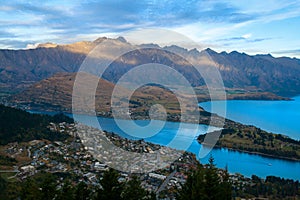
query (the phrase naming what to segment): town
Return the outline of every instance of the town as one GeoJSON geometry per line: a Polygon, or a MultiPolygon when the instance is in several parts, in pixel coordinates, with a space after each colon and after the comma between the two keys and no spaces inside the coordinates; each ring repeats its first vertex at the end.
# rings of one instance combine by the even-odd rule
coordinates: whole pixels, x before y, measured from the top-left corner
{"type": "MultiPolygon", "coordinates": [[[[33,140],[29,142],[16,143],[16,142],[3,146],[0,153],[11,157],[18,161],[18,166],[14,166],[13,169],[1,169],[0,173],[15,173],[10,178],[18,179],[22,181],[42,171],[52,173],[56,173],[71,174],[76,177],[78,182],[84,182],[89,185],[97,186],[104,172],[108,170],[109,166],[103,162],[99,162],[90,152],[92,149],[82,144],[81,139],[78,135],[75,124],[68,124],[64,122],[58,124],[50,123],[48,128],[53,131],[58,131],[62,134],[69,134],[71,137],[63,142],[59,141],[51,142],[47,140],[33,140]]],[[[161,160],[172,152],[178,156],[178,159],[162,168],[139,175],[142,185],[146,190],[158,193],[168,194],[168,191],[172,191],[175,187],[180,188],[185,182],[187,177],[186,172],[193,168],[195,168],[198,162],[193,154],[175,150],[146,142],[142,140],[132,140],[124,139],[112,133],[102,132],[109,140],[116,144],[120,144],[124,150],[137,153],[141,152],[148,153],[153,153],[158,150],[162,155],[161,160]]],[[[133,174],[137,176],[137,173],[125,172],[120,171],[119,182],[128,180],[133,174]]],[[[97,130],[93,128],[81,125],[81,132],[84,126],[85,131],[90,133],[97,130]]],[[[150,167],[153,167],[155,163],[151,163],[150,167]]],[[[145,159],[144,166],[148,165],[145,159]]],[[[63,184],[63,178],[59,180],[63,184]]]]}
{"type": "MultiPolygon", "coordinates": [[[[50,123],[48,127],[51,131],[70,135],[65,141],[34,140],[20,143],[14,142],[1,147],[0,154],[7,156],[17,161],[16,165],[9,168],[2,166],[0,173],[8,173],[12,175],[7,179],[15,179],[19,181],[23,181],[34,176],[40,172],[46,172],[54,174],[60,174],[59,187],[62,187],[66,175],[74,177],[75,184],[82,182],[88,185],[98,187],[105,171],[112,167],[116,167],[119,172],[119,182],[124,182],[130,180],[132,176],[138,176],[141,182],[141,186],[148,191],[155,193],[157,199],[174,199],[176,191],[184,185],[191,170],[196,168],[200,164],[194,154],[188,152],[180,151],[147,142],[143,140],[132,140],[120,137],[116,134],[103,131],[80,124],[70,124],[63,122],[58,124],[50,123]],[[105,145],[107,142],[110,146],[105,145]]],[[[247,178],[240,174],[230,174],[230,180],[235,191],[238,191],[246,187],[250,187],[254,185],[251,178],[247,178]]],[[[217,169],[220,176],[224,173],[224,169],[217,169]]]]}

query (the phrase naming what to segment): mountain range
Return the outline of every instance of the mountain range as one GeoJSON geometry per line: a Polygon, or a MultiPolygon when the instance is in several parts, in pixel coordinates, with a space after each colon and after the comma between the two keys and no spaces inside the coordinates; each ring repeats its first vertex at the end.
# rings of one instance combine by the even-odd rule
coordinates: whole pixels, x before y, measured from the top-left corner
{"type": "MultiPolygon", "coordinates": [[[[0,92],[5,93],[17,93],[24,90],[35,83],[61,72],[73,73],[78,71],[80,66],[90,51],[103,41],[108,40],[112,41],[114,45],[118,46],[123,44],[130,45],[124,38],[111,39],[103,37],[91,42],[84,41],[66,45],[58,45],[49,43],[39,45],[36,49],[18,50],[0,50],[0,92]]],[[[209,48],[202,51],[209,54],[215,63],[221,74],[226,88],[236,88],[256,90],[264,92],[270,92],[278,95],[289,96],[300,94],[300,59],[284,57],[275,58],[270,55],[257,55],[253,56],[234,51],[229,53],[225,52],[218,53],[209,48]]],[[[153,44],[151,45],[142,45],[142,49],[130,52],[113,62],[109,68],[104,74],[103,78],[112,83],[116,83],[121,76],[135,66],[147,63],[158,63],[170,66],[177,70],[187,78],[193,87],[204,86],[204,81],[190,64],[169,51],[178,52],[182,55],[197,55],[202,52],[196,49],[188,50],[178,46],[171,46],[161,47],[153,44]]]]}

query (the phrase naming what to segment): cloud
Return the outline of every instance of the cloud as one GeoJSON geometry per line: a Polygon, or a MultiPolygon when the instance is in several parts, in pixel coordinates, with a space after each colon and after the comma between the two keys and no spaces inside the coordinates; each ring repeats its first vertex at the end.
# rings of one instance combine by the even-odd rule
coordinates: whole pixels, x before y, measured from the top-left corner
{"type": "Polygon", "coordinates": [[[242,36],[236,37],[225,38],[217,40],[217,42],[241,42],[241,41],[249,43],[259,42],[267,40],[271,40],[273,38],[259,38],[249,39],[253,36],[251,34],[247,34],[242,36]]]}
{"type": "Polygon", "coordinates": [[[284,0],[254,0],[250,3],[238,0],[223,1],[221,0],[188,0],[184,2],[177,0],[141,0],[137,1],[127,0],[101,0],[97,1],[93,0],[85,0],[63,1],[59,0],[45,1],[34,0],[30,1],[20,0],[3,1],[0,6],[0,48],[8,47],[21,48],[25,48],[27,44],[43,43],[47,42],[64,43],[77,41],[83,38],[92,39],[96,39],[95,37],[108,33],[115,34],[130,30],[144,28],[166,28],[170,30],[178,30],[183,34],[189,36],[193,36],[196,41],[202,41],[206,43],[212,42],[212,44],[218,43],[229,46],[235,43],[257,43],[265,40],[269,40],[273,38],[267,33],[255,38],[255,25],[267,23],[278,20],[287,19],[300,15],[300,2],[284,0]],[[236,31],[252,25],[254,29],[247,29],[244,31],[236,31]]]}
{"type": "Polygon", "coordinates": [[[153,19],[160,20],[162,23],[166,23],[176,25],[181,24],[198,22],[200,21],[208,23],[238,23],[254,19],[256,17],[250,14],[241,12],[237,7],[233,6],[229,3],[222,2],[216,1],[188,1],[184,4],[180,1],[160,1],[159,3],[151,8],[152,16],[153,19]]]}
{"type": "Polygon", "coordinates": [[[14,8],[10,6],[2,5],[0,7],[0,11],[9,11],[14,10],[14,8]]]}
{"type": "Polygon", "coordinates": [[[45,27],[48,29],[56,30],[56,34],[60,36],[70,37],[85,33],[89,34],[105,32],[120,32],[137,28],[150,27],[170,27],[182,24],[204,21],[211,23],[225,21],[231,23],[237,23],[253,19],[253,16],[240,12],[237,8],[225,3],[211,3],[211,1],[188,1],[183,4],[181,1],[168,0],[156,1],[143,0],[139,1],[123,0],[118,1],[113,0],[109,1],[75,1],[73,4],[69,4],[64,1],[52,1],[52,3],[47,2],[35,1],[28,3],[25,1],[9,1],[3,4],[0,8],[0,29],[5,30],[10,28],[23,30],[26,29],[30,30],[35,27],[45,27]]]}
{"type": "Polygon", "coordinates": [[[0,30],[0,38],[12,38],[16,37],[15,34],[13,34],[7,31],[4,31],[0,30]]]}
{"type": "Polygon", "coordinates": [[[278,54],[300,54],[300,49],[291,49],[289,50],[283,50],[271,52],[271,53],[278,54]]]}
{"type": "Polygon", "coordinates": [[[249,34],[244,34],[242,37],[242,38],[247,39],[248,39],[253,36],[252,35],[251,33],[247,33],[249,34]]]}
{"type": "Polygon", "coordinates": [[[25,49],[34,49],[38,47],[40,43],[37,43],[33,44],[27,44],[25,49]]]}
{"type": "Polygon", "coordinates": [[[18,49],[26,47],[28,43],[34,43],[34,41],[30,40],[23,41],[15,39],[0,39],[0,47],[4,48],[5,49],[11,49],[18,48],[18,49]]]}
{"type": "Polygon", "coordinates": [[[300,56],[300,49],[285,49],[287,50],[282,50],[270,52],[272,53],[272,55],[280,57],[284,56],[285,58],[286,56],[291,57],[298,58],[299,60],[300,56]]]}

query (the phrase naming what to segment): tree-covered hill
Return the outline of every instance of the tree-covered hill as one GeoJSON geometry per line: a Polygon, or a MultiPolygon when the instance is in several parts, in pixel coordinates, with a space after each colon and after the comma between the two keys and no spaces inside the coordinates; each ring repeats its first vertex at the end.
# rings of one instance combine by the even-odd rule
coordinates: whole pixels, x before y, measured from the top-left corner
{"type": "Polygon", "coordinates": [[[13,108],[7,107],[3,105],[0,105],[0,145],[6,144],[10,142],[19,142],[28,141],[37,139],[59,140],[64,139],[68,136],[59,133],[50,131],[47,127],[50,122],[58,123],[62,122],[73,123],[73,119],[70,118],[62,114],[58,114],[53,116],[46,115],[32,114],[22,110],[13,108]]]}
{"type": "MultiPolygon", "coordinates": [[[[220,130],[211,132],[207,134],[220,134],[220,137],[216,144],[216,147],[227,148],[244,152],[252,153],[279,158],[289,159],[294,160],[300,160],[300,141],[296,140],[280,134],[269,133],[254,126],[248,125],[243,125],[239,123],[230,120],[226,120],[225,129],[220,130]]],[[[201,143],[205,145],[204,140],[206,133],[205,135],[199,135],[198,140],[201,143]]]]}

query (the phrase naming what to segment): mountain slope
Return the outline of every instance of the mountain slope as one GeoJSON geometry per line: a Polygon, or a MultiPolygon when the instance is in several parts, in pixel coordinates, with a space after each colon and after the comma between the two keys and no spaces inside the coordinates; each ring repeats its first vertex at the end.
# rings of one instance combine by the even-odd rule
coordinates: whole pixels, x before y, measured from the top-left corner
{"type": "Polygon", "coordinates": [[[299,94],[300,85],[300,81],[299,77],[300,73],[300,59],[293,59],[285,57],[279,58],[275,58],[270,55],[262,55],[250,56],[246,54],[242,53],[242,54],[235,51],[228,53],[224,52],[220,53],[215,52],[211,49],[207,49],[207,51],[212,58],[218,65],[220,71],[224,81],[225,86],[229,87],[238,88],[253,87],[259,88],[265,91],[269,91],[281,95],[294,95],[299,94]]]}
{"type": "MultiPolygon", "coordinates": [[[[174,45],[162,48],[154,49],[148,47],[158,47],[155,45],[141,45],[142,49],[131,52],[114,61],[104,75],[104,78],[111,82],[116,83],[121,76],[135,66],[147,63],[158,63],[170,66],[177,70],[187,78],[193,86],[201,86],[205,83],[195,69],[185,60],[175,54],[167,51],[177,52],[185,56],[192,56],[196,57],[203,53],[208,53],[215,62],[220,71],[226,87],[231,88],[257,89],[287,96],[300,94],[300,60],[285,57],[279,58],[275,58],[270,55],[260,55],[252,56],[234,51],[230,53],[223,52],[218,53],[210,49],[205,49],[202,53],[195,49],[189,51],[183,48],[174,45]]],[[[132,46],[122,38],[114,39],[100,38],[92,42],[79,42],[67,45],[60,45],[48,44],[40,45],[37,49],[23,50],[0,50],[0,92],[17,92],[26,88],[34,83],[43,79],[48,78],[59,72],[76,72],[88,53],[96,46],[105,40],[110,40],[117,47],[121,45],[125,45],[132,46]]]]}
{"type": "MultiPolygon", "coordinates": [[[[31,109],[71,112],[72,110],[72,95],[74,82],[76,78],[77,73],[58,73],[51,77],[38,82],[29,87],[21,93],[11,96],[8,101],[12,104],[31,109]]],[[[169,90],[159,87],[148,85],[135,91],[130,99],[130,108],[136,112],[145,112],[152,104],[160,103],[166,107],[167,111],[171,113],[178,112],[179,105],[176,96],[169,90]]],[[[115,86],[114,84],[103,79],[99,79],[93,75],[85,74],[81,74],[84,78],[84,83],[78,82],[76,83],[87,88],[97,81],[98,83],[97,90],[95,96],[95,106],[85,102],[89,102],[88,98],[84,98],[88,96],[88,89],[82,89],[79,100],[79,108],[84,107],[84,110],[78,110],[78,112],[87,112],[95,109],[101,116],[110,115],[112,93],[115,86]]],[[[125,95],[129,93],[129,89],[121,88],[120,90],[120,95],[125,95]]],[[[124,104],[123,96],[119,96],[117,101],[120,105],[124,104]]]]}

